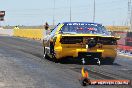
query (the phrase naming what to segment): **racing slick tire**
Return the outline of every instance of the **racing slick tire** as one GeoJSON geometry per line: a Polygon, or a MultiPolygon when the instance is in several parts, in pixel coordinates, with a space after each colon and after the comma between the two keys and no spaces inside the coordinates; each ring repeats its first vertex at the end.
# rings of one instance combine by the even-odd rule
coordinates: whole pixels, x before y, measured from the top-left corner
{"type": "Polygon", "coordinates": [[[109,58],[104,58],[101,60],[101,64],[106,65],[113,65],[113,64],[115,60],[115,58],[113,58],[107,57],[109,58]]]}
{"type": "Polygon", "coordinates": [[[55,54],[54,49],[54,43],[52,42],[50,42],[50,54],[52,57],[51,58],[53,62],[58,63],[60,61],[56,58],[55,54]]]}

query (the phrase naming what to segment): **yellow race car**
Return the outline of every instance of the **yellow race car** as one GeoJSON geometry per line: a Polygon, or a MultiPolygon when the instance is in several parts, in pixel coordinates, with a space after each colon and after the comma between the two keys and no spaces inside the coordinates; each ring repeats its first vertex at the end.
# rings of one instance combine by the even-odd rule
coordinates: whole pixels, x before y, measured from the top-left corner
{"type": "Polygon", "coordinates": [[[72,57],[73,59],[82,60],[86,62],[91,62],[89,63],[95,62],[100,63],[113,63],[116,57],[117,53],[117,41],[119,38],[110,35],[110,34],[105,28],[105,27],[100,24],[96,23],[84,22],[62,22],[64,23],[59,23],[49,35],[45,36],[45,37],[43,40],[43,44],[44,58],[50,57],[52,59],[56,61],[58,61],[65,57],[72,57]]]}

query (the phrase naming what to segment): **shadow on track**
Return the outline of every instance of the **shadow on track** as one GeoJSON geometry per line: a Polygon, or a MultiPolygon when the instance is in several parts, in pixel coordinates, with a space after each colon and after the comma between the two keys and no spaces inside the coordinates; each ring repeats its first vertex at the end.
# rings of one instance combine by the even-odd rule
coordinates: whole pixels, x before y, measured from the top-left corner
{"type": "MultiPolygon", "coordinates": [[[[46,59],[52,62],[58,63],[63,64],[71,64],[84,65],[99,65],[96,60],[91,60],[93,61],[86,60],[86,62],[87,63],[83,64],[81,59],[78,59],[70,57],[66,57],[61,59],[56,62],[54,60],[54,59],[47,57],[49,58],[44,58],[42,59],[46,59]]],[[[104,63],[104,62],[100,64],[102,65],[111,65],[122,66],[117,63],[114,63],[112,64],[108,62],[104,63]]]]}

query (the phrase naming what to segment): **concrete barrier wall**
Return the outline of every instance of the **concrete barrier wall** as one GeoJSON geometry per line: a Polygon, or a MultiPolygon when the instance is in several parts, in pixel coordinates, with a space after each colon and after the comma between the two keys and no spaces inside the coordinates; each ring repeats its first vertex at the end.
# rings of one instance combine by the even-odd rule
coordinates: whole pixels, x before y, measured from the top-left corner
{"type": "Polygon", "coordinates": [[[14,32],[13,36],[21,37],[34,39],[39,40],[43,39],[43,30],[41,29],[14,29],[13,34],[14,32]]]}
{"type": "Polygon", "coordinates": [[[13,36],[13,29],[0,29],[0,35],[6,35],[13,36]]]}
{"type": "Polygon", "coordinates": [[[128,26],[105,26],[108,31],[127,31],[125,32],[130,31],[128,26]]]}

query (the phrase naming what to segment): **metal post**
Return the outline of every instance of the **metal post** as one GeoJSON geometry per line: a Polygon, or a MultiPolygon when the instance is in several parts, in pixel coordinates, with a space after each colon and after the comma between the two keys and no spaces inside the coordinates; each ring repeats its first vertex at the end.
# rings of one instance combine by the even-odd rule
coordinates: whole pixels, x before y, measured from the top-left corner
{"type": "Polygon", "coordinates": [[[70,23],[71,21],[71,0],[70,1],[70,23]]]}
{"type": "Polygon", "coordinates": [[[93,17],[93,22],[95,22],[95,13],[96,9],[95,0],[94,1],[94,6],[93,17]]]}
{"type": "Polygon", "coordinates": [[[132,9],[131,0],[128,0],[128,22],[129,30],[131,30],[132,18],[131,13],[132,15],[132,9]]]}
{"type": "Polygon", "coordinates": [[[131,10],[130,19],[130,31],[132,31],[132,8],[131,6],[131,10]]]}
{"type": "Polygon", "coordinates": [[[53,27],[55,24],[55,0],[54,0],[54,4],[53,11],[53,27]]]}

